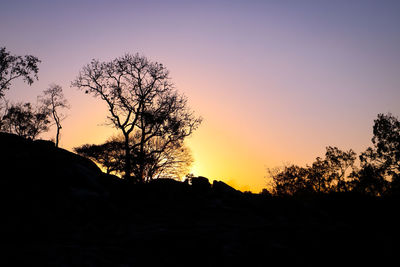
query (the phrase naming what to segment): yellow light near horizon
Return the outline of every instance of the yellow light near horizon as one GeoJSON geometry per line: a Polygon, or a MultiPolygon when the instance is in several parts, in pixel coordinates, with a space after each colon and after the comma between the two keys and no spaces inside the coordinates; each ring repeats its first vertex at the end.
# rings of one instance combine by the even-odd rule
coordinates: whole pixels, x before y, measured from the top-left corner
{"type": "Polygon", "coordinates": [[[265,187],[266,183],[264,177],[265,175],[264,162],[260,162],[257,156],[253,154],[244,147],[233,140],[228,136],[218,135],[220,136],[210,135],[203,132],[196,136],[187,143],[192,150],[194,161],[191,171],[195,176],[203,176],[209,179],[211,183],[215,180],[222,181],[240,191],[251,191],[255,193],[259,192],[265,187]],[[236,143],[236,146],[232,146],[231,143],[236,143]]]}

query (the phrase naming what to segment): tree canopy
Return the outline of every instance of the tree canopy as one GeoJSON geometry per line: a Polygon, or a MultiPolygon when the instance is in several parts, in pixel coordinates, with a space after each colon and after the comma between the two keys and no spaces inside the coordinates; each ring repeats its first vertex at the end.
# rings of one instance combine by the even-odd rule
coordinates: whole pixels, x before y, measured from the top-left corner
{"type": "Polygon", "coordinates": [[[387,114],[378,114],[378,118],[374,121],[372,142],[373,146],[368,148],[360,156],[361,171],[356,176],[358,183],[358,190],[367,190],[370,194],[381,195],[391,192],[396,194],[400,192],[400,181],[399,177],[400,173],[400,122],[398,118],[389,113],[387,114]]]}
{"type": "MultiPolygon", "coordinates": [[[[144,166],[146,181],[156,178],[169,178],[180,179],[188,173],[193,160],[191,154],[190,149],[182,143],[172,144],[164,149],[160,149],[164,144],[160,137],[147,143],[145,147],[144,166]]],[[[81,155],[89,158],[100,164],[104,168],[107,173],[114,174],[120,174],[124,172],[124,163],[125,159],[124,154],[124,140],[123,136],[120,136],[111,138],[104,143],[99,145],[91,145],[87,144],[74,148],[75,152],[81,155]]],[[[136,150],[131,151],[132,173],[137,174],[140,170],[141,167],[138,160],[137,161],[139,151],[136,150]]],[[[136,134],[131,137],[130,142],[132,148],[140,139],[140,135],[136,134]]]]}
{"type": "Polygon", "coordinates": [[[201,118],[196,117],[188,107],[186,97],[178,93],[170,80],[168,71],[163,64],[149,61],[145,56],[127,54],[108,62],[101,62],[97,60],[93,60],[82,69],[72,85],[104,101],[109,109],[108,120],[111,125],[118,129],[124,138],[124,177],[129,180],[133,175],[135,182],[142,182],[150,177],[146,173],[147,148],[159,151],[164,151],[183,142],[185,138],[191,135],[201,123],[201,118]],[[134,138],[135,144],[130,141],[133,134],[138,134],[140,138],[134,138]],[[151,146],[161,139],[158,147],[151,146]],[[135,157],[131,156],[135,150],[135,157]],[[131,161],[134,157],[135,163],[131,161]]]}
{"type": "Polygon", "coordinates": [[[49,127],[49,110],[42,106],[34,106],[30,103],[19,103],[11,105],[7,110],[6,113],[2,118],[0,125],[1,130],[7,132],[16,134],[25,138],[31,139],[35,139],[40,133],[48,131],[49,127]]]}
{"type": "Polygon", "coordinates": [[[30,55],[20,56],[12,55],[7,51],[5,47],[0,47],[0,97],[4,97],[4,92],[10,88],[11,83],[14,79],[21,78],[30,85],[33,83],[34,79],[38,80],[38,65],[41,61],[37,57],[30,55]]]}

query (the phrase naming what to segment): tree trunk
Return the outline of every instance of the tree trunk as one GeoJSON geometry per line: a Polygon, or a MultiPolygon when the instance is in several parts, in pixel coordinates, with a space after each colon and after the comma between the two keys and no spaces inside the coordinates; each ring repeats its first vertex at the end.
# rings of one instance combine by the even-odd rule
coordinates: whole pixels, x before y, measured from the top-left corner
{"type": "Polygon", "coordinates": [[[143,138],[142,138],[140,146],[140,150],[138,159],[139,161],[139,175],[138,180],[139,178],[139,182],[143,182],[145,181],[144,172],[145,157],[144,156],[144,142],[143,138]]]}
{"type": "Polygon", "coordinates": [[[55,121],[57,128],[56,137],[56,141],[55,146],[58,147],[59,141],[59,136],[61,127],[62,129],[60,122],[60,120],[56,112],[54,103],[53,102],[52,111],[53,117],[55,121]]]}
{"type": "Polygon", "coordinates": [[[56,139],[55,146],[58,147],[59,143],[59,137],[61,126],[57,125],[56,139]]]}
{"type": "Polygon", "coordinates": [[[140,146],[139,159],[139,175],[138,179],[140,179],[139,182],[145,182],[144,172],[145,158],[144,148],[145,138],[145,128],[143,119],[143,115],[141,118],[141,127],[142,125],[141,134],[140,146]]]}
{"type": "Polygon", "coordinates": [[[129,180],[130,180],[131,176],[130,177],[131,169],[131,165],[129,141],[129,135],[124,135],[125,137],[125,172],[124,179],[129,180]]]}

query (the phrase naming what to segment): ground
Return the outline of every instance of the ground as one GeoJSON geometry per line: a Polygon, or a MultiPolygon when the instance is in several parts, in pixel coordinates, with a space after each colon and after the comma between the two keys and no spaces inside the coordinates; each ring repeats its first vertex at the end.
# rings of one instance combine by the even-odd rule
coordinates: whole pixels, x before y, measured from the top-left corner
{"type": "Polygon", "coordinates": [[[103,174],[93,162],[65,150],[55,148],[51,142],[25,140],[16,136],[0,133],[1,156],[0,206],[2,214],[0,229],[2,251],[1,266],[156,266],[256,266],[305,264],[309,266],[377,264],[381,266],[395,259],[399,248],[399,220],[396,215],[399,202],[395,199],[384,199],[351,194],[338,194],[284,198],[240,192],[221,182],[208,183],[207,179],[200,178],[190,183],[179,182],[171,180],[157,180],[148,184],[132,185],[113,176],[103,174]]]}

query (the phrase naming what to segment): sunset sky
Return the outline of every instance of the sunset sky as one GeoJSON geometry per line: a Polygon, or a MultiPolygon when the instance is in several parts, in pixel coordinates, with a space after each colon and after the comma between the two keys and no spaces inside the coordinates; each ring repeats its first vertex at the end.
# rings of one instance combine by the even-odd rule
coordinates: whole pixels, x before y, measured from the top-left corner
{"type": "MultiPolygon", "coordinates": [[[[400,117],[400,1],[352,1],[177,1],[72,1],[37,1],[1,0],[0,5],[0,47],[4,46],[13,54],[21,55],[30,54],[37,56],[42,62],[39,66],[39,80],[30,86],[20,81],[14,83],[5,96],[12,101],[34,101],[51,82],[61,85],[71,106],[63,126],[61,146],[69,150],[84,143],[101,143],[113,134],[113,129],[104,125],[107,108],[102,102],[70,86],[81,68],[93,58],[106,61],[121,56],[125,53],[139,53],[166,66],[177,89],[188,97],[191,108],[204,119],[202,125],[187,142],[194,156],[193,174],[207,177],[211,180],[222,180],[239,189],[258,192],[266,186],[266,169],[289,163],[303,165],[311,163],[317,156],[323,156],[327,145],[336,146],[344,150],[352,148],[358,153],[371,144],[373,121],[379,113],[390,112],[400,117]]],[[[53,137],[54,130],[42,137],[53,137]]]]}

